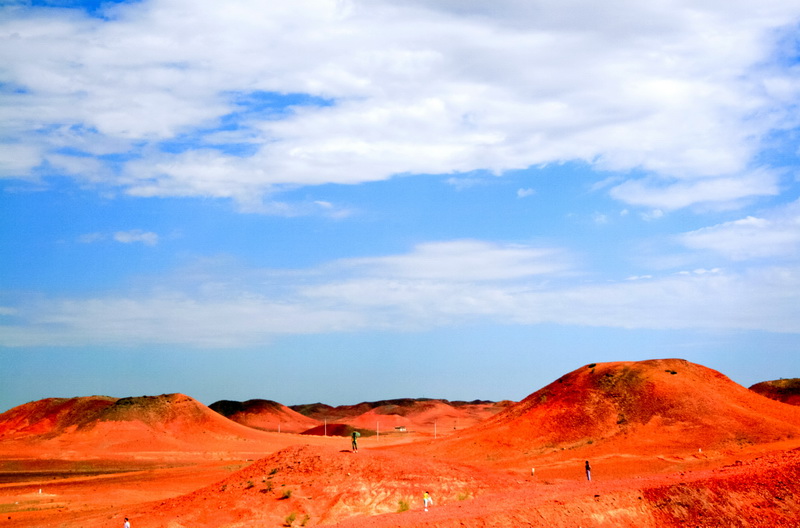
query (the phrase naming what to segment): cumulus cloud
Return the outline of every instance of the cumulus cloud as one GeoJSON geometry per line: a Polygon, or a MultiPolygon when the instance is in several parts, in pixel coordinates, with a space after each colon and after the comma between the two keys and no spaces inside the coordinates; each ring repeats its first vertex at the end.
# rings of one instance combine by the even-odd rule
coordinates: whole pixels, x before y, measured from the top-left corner
{"type": "Polygon", "coordinates": [[[534,4],[509,0],[492,2],[491,10],[477,2],[384,2],[300,0],[289,6],[245,0],[228,1],[148,0],[105,8],[103,20],[74,10],[27,9],[7,5],[0,27],[4,85],[13,88],[2,93],[6,145],[0,149],[0,172],[24,178],[60,154],[55,167],[73,178],[94,174],[95,183],[121,188],[135,196],[212,196],[246,202],[294,186],[375,181],[406,173],[441,174],[486,170],[496,172],[579,159],[603,170],[643,170],[649,178],[617,185],[611,195],[629,204],[672,211],[702,201],[732,201],[775,193],[775,178],[751,176],[761,139],[789,123],[798,95],[796,74],[773,61],[781,33],[794,26],[800,7],[784,1],[706,3],[576,2],[534,4]],[[77,166],[62,158],[76,150],[105,166],[77,166]]]}

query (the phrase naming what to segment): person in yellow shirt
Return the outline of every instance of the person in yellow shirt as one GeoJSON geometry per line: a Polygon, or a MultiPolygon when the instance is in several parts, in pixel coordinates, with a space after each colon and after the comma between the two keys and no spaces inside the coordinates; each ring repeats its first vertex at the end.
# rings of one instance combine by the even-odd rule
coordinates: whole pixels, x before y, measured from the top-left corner
{"type": "Polygon", "coordinates": [[[432,505],[432,499],[428,491],[425,491],[423,496],[424,510],[424,511],[428,511],[429,504],[430,505],[432,505]]]}

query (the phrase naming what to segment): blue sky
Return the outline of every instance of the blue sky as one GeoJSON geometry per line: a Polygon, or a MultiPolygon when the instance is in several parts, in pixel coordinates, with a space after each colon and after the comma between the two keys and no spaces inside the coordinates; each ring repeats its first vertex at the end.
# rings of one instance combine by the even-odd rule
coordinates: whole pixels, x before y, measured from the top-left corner
{"type": "Polygon", "coordinates": [[[0,248],[0,411],[40,398],[100,394],[119,396],[184,392],[207,404],[222,399],[268,398],[288,404],[322,401],[333,405],[400,397],[517,400],[587,362],[679,357],[717,369],[743,385],[800,374],[800,185],[797,174],[800,88],[797,35],[800,7],[798,1],[730,2],[526,2],[301,0],[289,3],[184,1],[90,2],[66,1],[2,2],[0,21],[0,248]]]}

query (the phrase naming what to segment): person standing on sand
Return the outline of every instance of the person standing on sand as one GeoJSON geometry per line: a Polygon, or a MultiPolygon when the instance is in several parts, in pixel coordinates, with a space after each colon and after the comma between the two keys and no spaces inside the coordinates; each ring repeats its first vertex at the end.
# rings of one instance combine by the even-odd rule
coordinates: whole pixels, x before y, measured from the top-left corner
{"type": "Polygon", "coordinates": [[[125,518],[124,521],[123,528],[131,528],[131,525],[128,519],[129,518],[125,518]]]}
{"type": "Polygon", "coordinates": [[[589,462],[588,459],[585,463],[585,468],[586,476],[588,481],[591,481],[591,467],[589,462]]]}
{"type": "Polygon", "coordinates": [[[432,499],[428,491],[425,491],[423,495],[424,511],[428,511],[429,504],[430,505],[432,505],[432,499]]]}
{"type": "Polygon", "coordinates": [[[351,445],[352,443],[352,450],[354,453],[358,452],[357,438],[360,437],[360,433],[357,431],[353,431],[351,434],[352,440],[351,445]]]}

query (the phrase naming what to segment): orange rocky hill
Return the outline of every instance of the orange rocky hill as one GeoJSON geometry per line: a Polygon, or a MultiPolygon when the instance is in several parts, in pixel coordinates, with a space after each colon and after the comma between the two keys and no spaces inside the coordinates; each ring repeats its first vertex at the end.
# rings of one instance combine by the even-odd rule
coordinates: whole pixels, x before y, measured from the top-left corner
{"type": "Polygon", "coordinates": [[[244,402],[224,400],[213,403],[208,407],[229,419],[246,426],[267,431],[273,431],[289,433],[299,433],[320,425],[319,421],[301,414],[275,401],[259,399],[252,399],[244,402]]]}
{"type": "Polygon", "coordinates": [[[439,399],[412,399],[408,398],[361,403],[356,405],[333,407],[318,403],[291,407],[298,412],[322,422],[342,424],[364,431],[385,433],[399,430],[431,434],[435,432],[444,434],[470,427],[502,411],[513,403],[508,401],[496,402],[477,400],[468,402],[439,399]]]}
{"type": "Polygon", "coordinates": [[[426,447],[426,452],[470,461],[491,460],[493,465],[522,466],[532,459],[550,455],[579,458],[613,453],[642,456],[670,456],[677,453],[700,452],[800,438],[800,410],[765,398],[737,384],[716,371],[678,358],[635,362],[618,362],[587,365],[565,375],[499,414],[468,430],[426,447]]]}
{"type": "Polygon", "coordinates": [[[97,456],[107,453],[165,451],[188,453],[201,451],[230,449],[237,451],[255,448],[254,441],[265,441],[269,439],[266,433],[238,424],[221,416],[194,399],[180,393],[157,396],[129,397],[120,399],[94,396],[65,399],[47,399],[22,405],[0,415],[0,437],[3,441],[0,451],[18,454],[29,451],[48,456],[66,456],[70,453],[80,456],[87,453],[97,456]]]}
{"type": "Polygon", "coordinates": [[[792,405],[800,406],[800,378],[795,378],[791,379],[784,379],[761,382],[751,386],[750,390],[769,398],[778,401],[792,405]]]}

